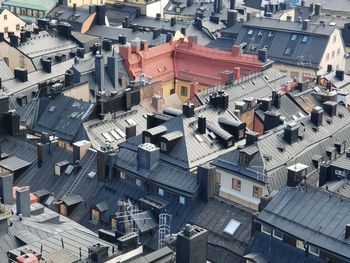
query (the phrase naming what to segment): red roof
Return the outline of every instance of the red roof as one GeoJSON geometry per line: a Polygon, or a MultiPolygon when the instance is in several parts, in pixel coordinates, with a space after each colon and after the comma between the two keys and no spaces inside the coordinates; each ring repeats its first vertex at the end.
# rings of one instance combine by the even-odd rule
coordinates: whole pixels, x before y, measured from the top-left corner
{"type": "Polygon", "coordinates": [[[264,68],[264,64],[258,60],[256,55],[241,54],[236,46],[231,52],[227,52],[201,46],[194,43],[190,36],[187,42],[183,39],[150,48],[146,47],[143,51],[131,52],[131,47],[120,47],[121,54],[124,58],[126,67],[133,78],[139,77],[142,73],[147,77],[152,77],[152,82],[160,81],[164,82],[175,78],[190,81],[197,81],[202,84],[210,86],[219,84],[223,82],[220,75],[223,71],[228,70],[234,72],[234,67],[239,67],[242,75],[260,71],[264,68]]]}

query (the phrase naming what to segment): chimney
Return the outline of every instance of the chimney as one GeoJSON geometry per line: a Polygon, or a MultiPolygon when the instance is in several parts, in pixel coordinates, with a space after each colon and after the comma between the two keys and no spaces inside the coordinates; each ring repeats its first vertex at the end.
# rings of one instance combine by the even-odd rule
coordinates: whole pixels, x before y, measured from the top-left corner
{"type": "Polygon", "coordinates": [[[188,118],[193,117],[194,117],[194,108],[195,108],[193,103],[189,102],[185,103],[183,105],[183,115],[188,118]]]}
{"type": "Polygon", "coordinates": [[[260,99],[259,98],[258,103],[260,103],[260,109],[265,112],[267,111],[271,111],[272,99],[270,98],[262,98],[264,99],[260,99]]]}
{"type": "Polygon", "coordinates": [[[261,63],[266,63],[267,61],[267,49],[263,48],[264,49],[259,49],[258,53],[258,57],[259,61],[263,62],[261,63]]]}
{"type": "Polygon", "coordinates": [[[126,88],[124,92],[125,98],[125,111],[130,111],[132,106],[131,92],[131,88],[127,88],[127,90],[126,88]]]}
{"type": "Polygon", "coordinates": [[[140,169],[144,169],[149,171],[153,171],[158,165],[159,163],[159,159],[160,149],[153,144],[149,143],[145,143],[138,146],[138,158],[137,156],[138,162],[138,168],[140,169]]]}
{"type": "MultiPolygon", "coordinates": [[[[184,36],[186,36],[186,27],[181,27],[181,34],[184,36]]],[[[1,41],[1,40],[0,39],[0,41],[1,41]]]]}
{"type": "Polygon", "coordinates": [[[25,43],[27,40],[27,32],[25,30],[21,30],[20,33],[20,41],[21,43],[25,43]]]}
{"type": "Polygon", "coordinates": [[[317,127],[321,126],[322,125],[323,115],[323,111],[321,107],[317,106],[313,108],[311,112],[311,120],[312,124],[316,126],[317,127]]]}
{"type": "Polygon", "coordinates": [[[323,103],[323,110],[331,117],[332,117],[336,115],[337,107],[337,102],[333,101],[327,101],[323,103]]]}
{"type": "Polygon", "coordinates": [[[350,224],[346,224],[345,235],[345,239],[348,239],[350,236],[350,224]]]}
{"type": "Polygon", "coordinates": [[[297,123],[293,122],[288,124],[287,124],[285,128],[284,129],[284,133],[283,138],[290,144],[292,144],[298,141],[299,127],[297,123]]]}
{"type": "Polygon", "coordinates": [[[270,195],[266,195],[261,197],[260,198],[260,202],[258,206],[258,210],[259,212],[263,211],[270,202],[272,200],[272,196],[270,195]]]}
{"type": "Polygon", "coordinates": [[[76,53],[79,58],[84,58],[85,49],[80,47],[79,46],[76,50],[76,53]]]}
{"type": "Polygon", "coordinates": [[[17,215],[21,215],[24,217],[30,217],[31,212],[30,211],[30,190],[31,189],[27,188],[16,189],[16,207],[17,215]]]}
{"type": "Polygon", "coordinates": [[[264,113],[264,132],[268,131],[277,127],[282,124],[283,124],[283,120],[281,118],[281,114],[278,112],[277,112],[268,111],[264,113]]]}
{"type": "Polygon", "coordinates": [[[73,83],[73,78],[74,74],[72,70],[67,70],[65,73],[65,78],[64,83],[65,87],[68,87],[72,85],[73,83]]]}
{"type": "Polygon", "coordinates": [[[89,5],[89,14],[92,14],[96,12],[96,6],[94,5],[89,5]]]}
{"type": "Polygon", "coordinates": [[[104,85],[104,60],[103,55],[99,54],[98,53],[95,57],[95,82],[98,86],[99,90],[103,90],[102,89],[104,85]]]}
{"type": "Polygon", "coordinates": [[[27,69],[19,68],[15,68],[14,70],[14,74],[15,78],[22,82],[24,82],[28,81],[28,76],[27,69]]]}
{"type": "Polygon", "coordinates": [[[305,31],[308,29],[308,25],[310,21],[311,20],[306,19],[302,21],[302,30],[305,31]]]}
{"type": "Polygon", "coordinates": [[[306,0],[301,0],[301,6],[304,7],[306,3],[306,0]]]}
{"type": "Polygon", "coordinates": [[[118,38],[118,43],[121,45],[126,45],[126,40],[127,40],[125,35],[119,35],[118,38]]]}
{"type": "Polygon", "coordinates": [[[156,13],[156,20],[160,20],[161,18],[161,13],[156,13]]]}
{"type": "Polygon", "coordinates": [[[153,39],[157,39],[160,35],[161,34],[161,30],[157,28],[153,29],[152,33],[153,31],[153,39]]]}
{"type": "Polygon", "coordinates": [[[326,86],[327,89],[330,93],[332,91],[332,87],[333,87],[332,81],[327,81],[326,86]]]}
{"type": "Polygon", "coordinates": [[[48,73],[51,73],[51,69],[52,63],[51,57],[47,57],[49,58],[45,58],[41,60],[41,63],[44,71],[48,73]]]}
{"type": "Polygon", "coordinates": [[[152,98],[152,106],[155,108],[156,112],[161,112],[162,108],[162,99],[160,95],[153,95],[152,98]]]}
{"type": "Polygon", "coordinates": [[[102,41],[102,48],[106,51],[111,51],[112,47],[112,43],[111,40],[105,39],[102,41]]]}
{"type": "Polygon", "coordinates": [[[67,23],[63,22],[62,22],[57,25],[57,30],[58,36],[65,37],[63,38],[69,39],[71,36],[71,25],[67,23]]]}
{"type": "Polygon", "coordinates": [[[105,25],[105,5],[97,5],[96,8],[96,15],[95,20],[97,25],[105,25]]]}
{"type": "Polygon", "coordinates": [[[281,94],[280,94],[275,91],[273,91],[272,94],[272,105],[278,109],[280,109],[281,103],[281,94]]]}
{"type": "Polygon", "coordinates": [[[173,34],[171,32],[167,32],[166,37],[166,41],[167,43],[171,42],[173,38],[173,34]]]}
{"type": "Polygon", "coordinates": [[[327,183],[328,179],[329,180],[331,173],[330,165],[326,163],[322,164],[321,164],[319,168],[319,184],[318,186],[320,187],[327,183]]]}
{"type": "Polygon", "coordinates": [[[73,12],[76,13],[77,7],[76,3],[73,3],[73,12]]]}
{"type": "Polygon", "coordinates": [[[110,247],[99,244],[101,243],[96,243],[98,244],[88,247],[88,251],[89,259],[93,262],[97,263],[101,263],[106,262],[109,257],[108,252],[110,247]]]}
{"type": "Polygon", "coordinates": [[[287,186],[291,187],[295,187],[301,183],[303,179],[304,178],[306,177],[308,166],[300,163],[297,163],[292,165],[287,168],[288,172],[287,173],[287,186]]]}
{"type": "Polygon", "coordinates": [[[232,26],[237,22],[238,16],[238,12],[237,10],[233,10],[231,9],[227,11],[227,27],[231,27],[232,26]]]}
{"type": "Polygon", "coordinates": [[[10,44],[11,46],[17,48],[19,43],[18,42],[18,37],[16,35],[12,34],[11,35],[9,31],[10,44]]]}
{"type": "Polygon", "coordinates": [[[87,153],[89,149],[92,146],[90,141],[85,140],[81,140],[83,141],[80,141],[73,143],[73,163],[74,163],[83,159],[83,158],[87,153]]]}
{"type": "Polygon", "coordinates": [[[170,24],[171,26],[175,26],[176,22],[176,18],[175,17],[171,17],[170,24]]]}
{"type": "Polygon", "coordinates": [[[241,71],[240,67],[234,67],[233,75],[234,79],[235,80],[239,80],[241,77],[241,71]]]}
{"type": "Polygon", "coordinates": [[[3,173],[5,174],[0,174],[0,195],[1,201],[3,204],[12,205],[13,203],[13,191],[12,193],[13,185],[13,175],[9,173],[3,173]]]}
{"type": "Polygon", "coordinates": [[[130,125],[126,127],[126,139],[129,139],[136,136],[136,124],[132,125],[130,125]]]}
{"type": "Polygon", "coordinates": [[[200,115],[198,118],[198,126],[197,131],[201,134],[206,134],[206,117],[204,115],[200,115]]]}
{"type": "Polygon", "coordinates": [[[186,225],[182,232],[178,233],[176,243],[176,263],[205,263],[207,255],[207,247],[208,231],[203,228],[193,225],[186,224],[186,225]]]}
{"type": "Polygon", "coordinates": [[[222,0],[214,0],[214,12],[219,13],[220,13],[220,12],[222,9],[222,0]]]}
{"type": "Polygon", "coordinates": [[[343,81],[344,79],[344,71],[342,70],[336,70],[336,74],[335,75],[338,80],[343,81]]]}
{"type": "Polygon", "coordinates": [[[232,48],[231,52],[232,56],[237,56],[241,54],[241,47],[238,45],[233,45],[232,48]]]}
{"type": "Polygon", "coordinates": [[[246,134],[246,146],[249,146],[256,143],[258,140],[259,133],[252,131],[247,131],[246,134]]]}
{"type": "Polygon", "coordinates": [[[236,0],[230,0],[230,9],[233,10],[236,8],[236,0]]]}
{"type": "Polygon", "coordinates": [[[321,15],[322,5],[318,3],[316,3],[315,6],[315,14],[316,16],[320,16],[321,15]]]}
{"type": "Polygon", "coordinates": [[[216,185],[215,187],[216,181],[216,169],[215,167],[208,164],[204,164],[206,165],[199,166],[197,172],[197,184],[198,184],[200,188],[199,193],[200,197],[203,201],[207,202],[214,197],[215,191],[216,185]]]}
{"type": "Polygon", "coordinates": [[[194,24],[198,30],[202,30],[202,18],[198,17],[196,17],[194,23],[194,24]]]}
{"type": "Polygon", "coordinates": [[[193,4],[193,0],[186,0],[187,7],[191,7],[193,4]]]}
{"type": "Polygon", "coordinates": [[[332,72],[332,66],[333,65],[329,64],[327,66],[327,73],[328,73],[332,72]]]}

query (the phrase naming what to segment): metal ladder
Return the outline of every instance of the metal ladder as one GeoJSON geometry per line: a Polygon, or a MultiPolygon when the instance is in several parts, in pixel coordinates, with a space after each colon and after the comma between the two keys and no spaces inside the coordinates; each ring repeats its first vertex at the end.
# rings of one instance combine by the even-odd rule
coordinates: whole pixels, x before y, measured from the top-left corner
{"type": "Polygon", "coordinates": [[[84,175],[89,169],[91,165],[95,159],[96,155],[96,152],[93,152],[92,150],[91,155],[85,164],[82,170],[81,170],[72,184],[65,194],[64,196],[70,195],[74,190],[83,177],[84,175]]]}

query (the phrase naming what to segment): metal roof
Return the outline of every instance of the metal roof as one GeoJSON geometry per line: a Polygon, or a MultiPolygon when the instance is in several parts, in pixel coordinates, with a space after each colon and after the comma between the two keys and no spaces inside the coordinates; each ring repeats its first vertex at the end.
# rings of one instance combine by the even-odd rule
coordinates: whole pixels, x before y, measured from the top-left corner
{"type": "Polygon", "coordinates": [[[0,161],[0,167],[12,172],[15,172],[24,168],[28,167],[32,163],[25,160],[19,158],[15,156],[11,156],[7,158],[0,161]]]}
{"type": "Polygon", "coordinates": [[[14,77],[14,75],[10,68],[8,66],[3,59],[0,59],[0,77],[2,81],[5,81],[14,77]]]}
{"type": "Polygon", "coordinates": [[[64,196],[59,200],[63,202],[68,206],[74,205],[78,204],[83,201],[83,198],[81,196],[77,195],[66,195],[68,196],[64,196]]]}
{"type": "Polygon", "coordinates": [[[276,196],[259,215],[257,221],[265,223],[293,236],[299,239],[314,245],[322,249],[341,256],[350,261],[350,240],[345,238],[345,233],[346,225],[349,221],[350,211],[350,200],[340,196],[335,195],[323,190],[313,187],[306,186],[304,187],[294,187],[296,188],[286,187],[280,191],[276,196]]]}

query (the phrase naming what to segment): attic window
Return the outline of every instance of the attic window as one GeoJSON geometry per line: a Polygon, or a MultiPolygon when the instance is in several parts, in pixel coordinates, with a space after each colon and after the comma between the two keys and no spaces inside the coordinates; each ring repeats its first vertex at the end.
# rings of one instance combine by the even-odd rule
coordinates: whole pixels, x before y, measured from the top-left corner
{"type": "Polygon", "coordinates": [[[302,41],[302,43],[307,43],[309,37],[307,36],[303,36],[302,41]]]}
{"type": "Polygon", "coordinates": [[[287,48],[284,53],[286,55],[290,55],[292,51],[292,49],[291,48],[287,48]]]}
{"type": "Polygon", "coordinates": [[[297,38],[297,34],[293,34],[291,38],[292,41],[295,41],[297,38]]]}
{"type": "Polygon", "coordinates": [[[248,154],[244,153],[245,152],[240,152],[239,159],[239,163],[242,165],[248,165],[249,161],[249,157],[248,154]]]}
{"type": "Polygon", "coordinates": [[[248,35],[252,35],[253,33],[253,29],[251,29],[248,31],[248,35]]]}
{"type": "Polygon", "coordinates": [[[151,138],[147,136],[144,136],[144,142],[147,143],[151,143],[151,138]]]}

